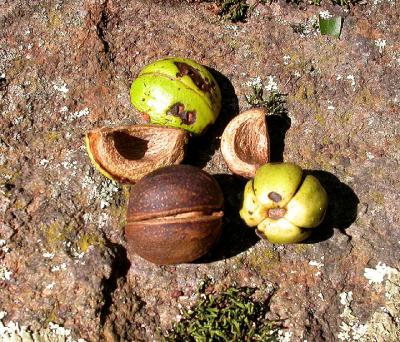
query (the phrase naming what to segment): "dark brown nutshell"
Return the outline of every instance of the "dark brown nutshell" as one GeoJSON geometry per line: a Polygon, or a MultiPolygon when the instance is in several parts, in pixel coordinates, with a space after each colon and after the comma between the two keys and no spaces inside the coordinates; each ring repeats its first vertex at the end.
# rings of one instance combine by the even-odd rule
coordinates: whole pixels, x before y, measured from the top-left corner
{"type": "Polygon", "coordinates": [[[174,165],[161,168],[147,175],[132,187],[128,207],[125,234],[129,254],[134,253],[156,264],[175,264],[193,261],[208,252],[221,235],[221,231],[223,212],[223,194],[218,184],[211,175],[195,167],[187,165],[174,165]]]}
{"type": "Polygon", "coordinates": [[[265,118],[266,116],[266,110],[262,108],[255,108],[246,111],[238,115],[231,120],[225,129],[221,138],[221,152],[230,170],[234,173],[247,178],[253,178],[257,169],[268,162],[270,157],[270,150],[268,130],[265,118]]]}

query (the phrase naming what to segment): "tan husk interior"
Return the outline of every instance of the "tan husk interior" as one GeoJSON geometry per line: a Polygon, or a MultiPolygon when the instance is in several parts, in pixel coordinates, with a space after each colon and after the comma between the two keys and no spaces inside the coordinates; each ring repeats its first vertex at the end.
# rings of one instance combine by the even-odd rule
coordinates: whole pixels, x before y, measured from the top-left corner
{"type": "Polygon", "coordinates": [[[90,148],[94,158],[101,168],[107,171],[114,179],[125,182],[136,182],[148,173],[160,167],[174,164],[178,164],[183,160],[184,154],[184,147],[186,139],[186,133],[179,129],[150,125],[134,125],[112,128],[103,128],[92,131],[88,133],[90,148]]]}
{"type": "Polygon", "coordinates": [[[242,113],[237,116],[229,123],[224,132],[221,141],[221,151],[226,162],[231,171],[242,176],[249,178],[254,177],[256,170],[262,165],[269,161],[269,154],[270,150],[268,133],[265,118],[266,113],[264,109],[259,108],[255,109],[251,109],[242,113]]]}

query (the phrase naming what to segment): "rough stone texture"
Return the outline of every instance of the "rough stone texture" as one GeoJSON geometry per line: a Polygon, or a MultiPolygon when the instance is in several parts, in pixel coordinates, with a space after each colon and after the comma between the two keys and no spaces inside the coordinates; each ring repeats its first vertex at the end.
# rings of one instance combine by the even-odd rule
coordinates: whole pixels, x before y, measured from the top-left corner
{"type": "Polygon", "coordinates": [[[234,24],[220,20],[212,11],[209,3],[166,1],[60,0],[32,1],[2,0],[0,6],[0,321],[1,340],[25,331],[57,334],[66,340],[152,340],[160,329],[167,329],[176,321],[180,308],[194,302],[197,284],[207,276],[213,277],[216,289],[233,284],[274,288],[270,317],[284,320],[284,338],[295,341],[350,340],[370,341],[374,337],[383,341],[399,341],[399,271],[400,232],[399,228],[400,148],[399,126],[400,40],[399,6],[394,0],[381,0],[357,5],[348,10],[325,3],[320,7],[310,6],[303,8],[281,2],[258,6],[245,23],[234,24]],[[193,264],[164,267],[157,267],[133,255],[128,262],[124,247],[123,228],[128,186],[121,187],[105,179],[91,167],[83,146],[83,134],[91,128],[137,122],[137,115],[129,104],[129,83],[145,64],[168,54],[192,58],[213,69],[223,91],[224,107],[218,121],[203,137],[193,138],[189,144],[186,162],[199,166],[216,175],[225,193],[226,209],[224,237],[211,254],[193,264]],[[219,137],[230,118],[249,107],[243,96],[250,93],[249,82],[258,82],[258,76],[268,90],[276,88],[287,95],[290,125],[286,132],[279,118],[270,118],[273,128],[282,130],[273,139],[274,158],[293,161],[314,172],[324,184],[330,197],[328,216],[319,234],[309,244],[277,246],[261,241],[240,222],[237,213],[244,181],[229,174],[219,150],[219,137]],[[320,36],[311,24],[320,10],[327,10],[345,17],[341,40],[320,36]]]}

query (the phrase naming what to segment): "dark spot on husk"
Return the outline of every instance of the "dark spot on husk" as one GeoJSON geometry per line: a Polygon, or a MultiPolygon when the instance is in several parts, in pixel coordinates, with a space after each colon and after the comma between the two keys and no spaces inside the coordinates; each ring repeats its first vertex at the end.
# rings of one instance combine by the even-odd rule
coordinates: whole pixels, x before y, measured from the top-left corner
{"type": "Polygon", "coordinates": [[[182,62],[175,62],[174,64],[176,65],[179,71],[176,75],[178,77],[182,77],[185,75],[189,76],[192,80],[195,85],[201,90],[205,92],[209,92],[212,88],[216,87],[215,86],[214,82],[211,83],[204,79],[198,70],[187,64],[182,62]]]}
{"type": "Polygon", "coordinates": [[[268,198],[275,202],[276,203],[282,200],[281,194],[280,196],[279,194],[275,192],[271,192],[268,194],[268,198]]]}
{"type": "Polygon", "coordinates": [[[182,120],[182,123],[188,125],[192,125],[196,120],[196,111],[185,111],[185,107],[184,105],[180,103],[176,103],[168,110],[167,114],[172,115],[178,117],[182,120]]]}
{"type": "Polygon", "coordinates": [[[147,113],[141,112],[143,113],[140,113],[142,117],[146,122],[150,122],[150,117],[147,113]]]}
{"type": "Polygon", "coordinates": [[[268,217],[272,219],[278,219],[282,218],[285,214],[286,213],[286,209],[282,208],[272,208],[268,210],[268,217]]]}

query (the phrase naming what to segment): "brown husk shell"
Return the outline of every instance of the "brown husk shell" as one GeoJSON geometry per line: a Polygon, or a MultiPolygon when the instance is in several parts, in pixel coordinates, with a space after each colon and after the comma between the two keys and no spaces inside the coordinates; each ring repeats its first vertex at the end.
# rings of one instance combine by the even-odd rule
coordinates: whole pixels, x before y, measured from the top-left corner
{"type": "Polygon", "coordinates": [[[233,118],[226,127],[221,138],[221,152],[230,170],[234,173],[247,178],[253,178],[257,169],[269,161],[270,157],[270,147],[269,138],[266,120],[266,110],[263,108],[255,108],[246,111],[233,118]]]}
{"type": "Polygon", "coordinates": [[[87,137],[89,141],[89,147],[93,157],[97,164],[116,180],[121,182],[134,183],[150,172],[164,166],[174,164],[179,164],[183,159],[186,140],[186,133],[180,129],[151,125],[131,125],[111,128],[106,127],[93,130],[87,133],[87,137]]]}

